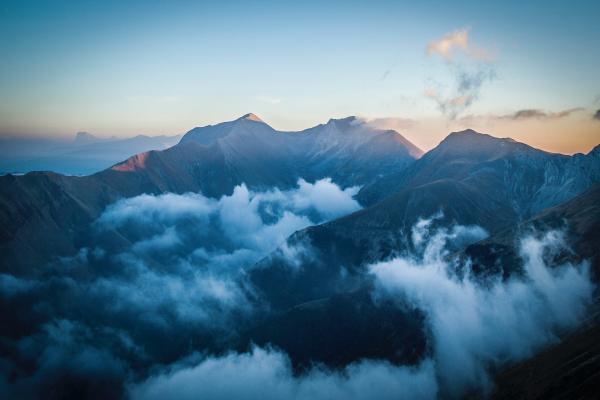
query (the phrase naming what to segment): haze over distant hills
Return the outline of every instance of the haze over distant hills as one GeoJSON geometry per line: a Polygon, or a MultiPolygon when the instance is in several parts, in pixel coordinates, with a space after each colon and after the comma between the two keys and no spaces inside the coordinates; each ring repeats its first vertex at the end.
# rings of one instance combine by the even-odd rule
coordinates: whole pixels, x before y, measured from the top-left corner
{"type": "Polygon", "coordinates": [[[128,138],[99,138],[87,132],[78,132],[73,140],[21,138],[0,138],[0,173],[26,173],[32,171],[51,171],[68,175],[87,175],[104,169],[130,156],[144,151],[165,149],[177,143],[181,136],[150,136],[140,135],[128,138]]]}

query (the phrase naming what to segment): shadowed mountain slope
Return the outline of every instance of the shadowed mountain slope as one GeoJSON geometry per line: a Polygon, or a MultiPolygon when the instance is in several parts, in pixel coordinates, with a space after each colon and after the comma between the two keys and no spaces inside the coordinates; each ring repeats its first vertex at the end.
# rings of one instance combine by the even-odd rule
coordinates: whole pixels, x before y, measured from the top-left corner
{"type": "Polygon", "coordinates": [[[200,192],[213,198],[231,194],[235,186],[244,183],[251,189],[266,190],[275,187],[283,189],[294,186],[300,177],[309,180],[331,177],[341,186],[364,185],[387,173],[405,168],[420,154],[419,150],[395,132],[374,129],[353,117],[329,122],[302,132],[278,132],[251,113],[236,120],[192,130],[183,137],[180,143],[166,150],[141,153],[94,175],[82,177],[70,177],[48,172],[35,172],[20,176],[0,176],[0,250],[3,255],[0,265],[0,270],[20,269],[34,265],[38,266],[52,256],[74,254],[85,237],[89,225],[107,205],[117,200],[142,194],[200,192]]]}
{"type": "MultiPolygon", "coordinates": [[[[373,211],[368,209],[334,221],[298,232],[288,239],[285,249],[304,249],[296,260],[298,265],[291,265],[282,255],[282,250],[276,251],[248,270],[249,278],[271,310],[245,337],[246,343],[272,344],[295,356],[300,368],[311,363],[320,362],[335,366],[363,358],[382,358],[401,363],[415,363],[422,358],[430,345],[423,329],[423,317],[409,304],[392,307],[370,295],[373,283],[365,268],[368,264],[400,254],[411,244],[409,239],[382,226],[353,225],[356,219],[373,211]],[[336,348],[339,326],[343,326],[348,320],[355,329],[347,330],[344,340],[353,341],[354,346],[345,346],[343,352],[329,351],[336,348]],[[319,338],[308,343],[304,342],[305,337],[319,338]],[[364,337],[380,338],[376,341],[368,341],[364,337]]],[[[596,283],[600,274],[600,253],[598,246],[600,227],[600,184],[568,202],[543,211],[529,220],[466,247],[457,249],[456,256],[472,258],[470,266],[476,276],[504,274],[505,278],[520,271],[521,260],[518,256],[519,242],[524,234],[559,229],[565,231],[565,239],[573,252],[552,254],[548,265],[560,265],[567,260],[577,262],[587,258],[591,263],[596,283]]],[[[468,223],[470,217],[459,218],[457,214],[437,222],[442,225],[455,222],[468,223]]],[[[509,385],[498,393],[513,393],[509,385]]],[[[514,384],[528,385],[525,379],[514,384]]],[[[540,371],[545,367],[539,363],[536,367],[540,371]]],[[[581,358],[582,364],[591,357],[581,358]]],[[[516,379],[508,376],[509,384],[516,379]]],[[[553,362],[566,362],[557,358],[553,362]]],[[[552,356],[546,355],[542,360],[552,356]]]]}
{"type": "Polygon", "coordinates": [[[477,191],[482,195],[508,206],[513,214],[521,219],[529,217],[546,208],[566,201],[587,189],[594,183],[600,181],[600,146],[594,149],[586,155],[578,154],[570,156],[548,153],[510,139],[501,139],[469,130],[452,133],[435,148],[427,153],[406,170],[391,174],[363,188],[358,197],[362,204],[374,204],[401,191],[422,186],[436,181],[447,180],[458,182],[477,191]]]}

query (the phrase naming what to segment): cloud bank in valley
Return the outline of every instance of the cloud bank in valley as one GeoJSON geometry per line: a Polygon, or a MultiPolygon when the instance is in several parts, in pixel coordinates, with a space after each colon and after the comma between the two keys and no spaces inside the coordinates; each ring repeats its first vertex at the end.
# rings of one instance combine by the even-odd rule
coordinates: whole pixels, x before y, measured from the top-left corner
{"type": "MultiPolygon", "coordinates": [[[[547,254],[566,246],[560,231],[522,237],[519,250],[524,268],[521,277],[480,279],[468,272],[470,267],[449,254],[488,235],[478,226],[433,227],[441,214],[416,222],[409,239],[412,245],[402,256],[368,266],[363,279],[374,280],[373,301],[392,301],[402,308],[422,310],[430,348],[414,366],[393,365],[383,360],[359,360],[334,371],[318,364],[298,375],[292,368],[292,362],[283,350],[255,347],[244,353],[231,346],[237,334],[264,310],[244,276],[244,267],[270,251],[294,230],[359,208],[352,198],[358,188],[341,189],[328,180],[311,183],[300,181],[297,189],[285,191],[252,192],[242,185],[220,199],[210,199],[198,194],[140,196],[115,203],[95,222],[97,248],[84,248],[76,256],[58,261],[43,280],[0,275],[0,311],[20,316],[3,336],[9,338],[2,346],[11,357],[0,356],[0,389],[13,396],[36,397],[36,391],[63,381],[63,389],[78,387],[83,394],[113,397],[126,393],[135,399],[172,398],[310,399],[381,398],[431,399],[439,396],[458,397],[471,390],[490,390],[490,369],[527,357],[578,325],[593,292],[587,263],[548,265],[547,254]]],[[[299,253],[288,249],[282,253],[294,259],[299,253]]]]}
{"type": "MultiPolygon", "coordinates": [[[[245,280],[244,269],[274,249],[296,230],[357,210],[361,206],[351,197],[359,191],[357,187],[342,189],[327,178],[313,183],[300,180],[296,189],[253,192],[244,185],[237,186],[231,195],[214,200],[197,193],[144,195],[122,200],[109,206],[90,228],[89,246],[81,248],[76,255],[60,259],[44,267],[40,279],[0,274],[0,313],[12,316],[12,323],[0,328],[3,337],[9,338],[0,345],[3,355],[0,360],[0,390],[15,397],[28,398],[43,395],[34,391],[62,382],[55,390],[59,397],[76,387],[82,396],[89,395],[110,398],[120,396],[124,381],[145,373],[156,364],[170,364],[195,351],[202,352],[220,349],[261,306],[245,280]]],[[[288,256],[299,255],[299,249],[289,249],[288,256]]]]}
{"type": "Polygon", "coordinates": [[[347,366],[343,371],[331,371],[317,367],[308,373],[298,377],[293,375],[290,363],[286,355],[278,351],[268,349],[254,348],[250,353],[232,353],[223,357],[208,357],[192,367],[179,366],[163,375],[156,376],[139,385],[132,386],[130,391],[132,399],[146,400],[157,399],[238,399],[242,400],[297,399],[380,399],[430,399],[436,396],[436,384],[431,363],[427,362],[417,367],[397,367],[384,362],[364,361],[347,366]]]}
{"type": "Polygon", "coordinates": [[[461,276],[458,261],[448,258],[448,244],[466,234],[472,237],[483,234],[476,227],[430,230],[432,219],[418,222],[413,230],[413,242],[417,250],[414,254],[373,265],[369,269],[376,278],[379,296],[390,297],[406,302],[425,312],[433,345],[432,360],[440,389],[444,395],[459,397],[469,390],[491,389],[489,369],[526,358],[542,347],[557,340],[559,335],[577,326],[592,298],[593,287],[586,262],[577,265],[568,263],[551,268],[545,262],[545,252],[563,249],[566,244],[560,232],[552,231],[538,237],[528,236],[521,239],[519,252],[524,264],[524,277],[512,277],[506,281],[497,278],[491,282],[482,282],[468,272],[461,276]]]}
{"type": "Polygon", "coordinates": [[[395,366],[383,361],[360,361],[336,371],[316,367],[300,376],[292,374],[290,364],[285,354],[277,350],[256,348],[248,353],[231,353],[221,357],[206,357],[173,366],[129,387],[133,399],[183,398],[300,399],[390,398],[399,399],[432,399],[438,397],[459,397],[472,390],[490,390],[492,384],[489,369],[526,358],[543,346],[556,341],[558,335],[576,327],[591,299],[593,287],[589,277],[587,263],[550,266],[546,264],[546,253],[562,249],[565,245],[561,232],[553,231],[521,238],[520,255],[524,263],[524,274],[502,282],[500,277],[484,282],[464,271],[466,266],[449,257],[451,249],[485,238],[488,234],[478,226],[455,226],[448,228],[433,228],[433,221],[442,215],[422,219],[413,227],[411,239],[415,250],[396,259],[371,265],[368,269],[376,282],[375,299],[394,299],[403,306],[407,304],[426,312],[428,333],[432,338],[432,351],[416,366],[395,366]]]}

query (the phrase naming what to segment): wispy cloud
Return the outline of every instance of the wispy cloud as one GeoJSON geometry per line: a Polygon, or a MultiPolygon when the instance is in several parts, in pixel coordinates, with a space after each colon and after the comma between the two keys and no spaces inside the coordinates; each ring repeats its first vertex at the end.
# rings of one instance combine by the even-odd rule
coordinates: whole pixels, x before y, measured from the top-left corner
{"type": "Polygon", "coordinates": [[[519,110],[512,114],[502,116],[499,118],[508,119],[518,120],[531,119],[558,119],[570,116],[571,114],[584,110],[580,107],[576,107],[556,112],[547,112],[537,109],[525,109],[519,110]]]}
{"type": "Polygon", "coordinates": [[[480,96],[481,90],[485,83],[493,81],[497,75],[493,63],[493,59],[490,52],[469,42],[469,28],[463,28],[446,34],[442,37],[429,43],[425,49],[428,56],[440,56],[445,62],[454,82],[439,83],[434,81],[436,87],[429,87],[424,92],[424,96],[435,101],[440,111],[450,119],[454,119],[461,113],[472,105],[480,96]],[[441,90],[446,87],[450,87],[451,89],[441,90]],[[460,53],[464,57],[456,57],[460,53]]]}
{"type": "Polygon", "coordinates": [[[383,73],[380,78],[380,81],[382,81],[386,79],[390,74],[391,72],[391,68],[387,69],[386,69],[383,73]]]}
{"type": "Polygon", "coordinates": [[[469,38],[469,28],[463,28],[445,34],[440,38],[429,42],[427,46],[426,51],[429,56],[436,54],[438,55],[447,61],[452,61],[455,57],[456,53],[460,52],[469,57],[476,60],[491,61],[493,57],[490,52],[485,49],[471,44],[469,38]]]}
{"type": "Polygon", "coordinates": [[[585,110],[583,107],[575,107],[554,112],[541,110],[536,108],[525,109],[521,109],[511,113],[505,114],[469,115],[460,119],[462,120],[471,120],[478,119],[499,120],[516,121],[535,120],[556,120],[566,118],[574,114],[581,112],[585,110]]]}
{"type": "Polygon", "coordinates": [[[493,81],[496,77],[495,69],[491,66],[475,66],[468,69],[464,66],[456,65],[451,69],[455,79],[453,90],[447,91],[442,91],[441,89],[427,88],[424,92],[425,97],[429,98],[435,101],[440,111],[451,119],[455,119],[462,112],[472,105],[475,101],[479,99],[482,88],[485,83],[493,81]]]}
{"type": "Polygon", "coordinates": [[[417,122],[415,120],[407,118],[393,117],[386,117],[384,118],[379,118],[371,119],[366,121],[369,125],[379,129],[391,129],[400,132],[413,128],[417,122]]]}

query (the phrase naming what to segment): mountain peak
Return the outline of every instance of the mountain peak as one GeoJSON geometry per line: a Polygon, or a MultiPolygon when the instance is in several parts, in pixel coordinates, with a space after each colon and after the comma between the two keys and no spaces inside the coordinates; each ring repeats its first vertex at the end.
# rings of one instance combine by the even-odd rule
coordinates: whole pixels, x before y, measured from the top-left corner
{"type": "Polygon", "coordinates": [[[349,117],[341,118],[336,118],[338,119],[331,118],[328,122],[328,124],[334,123],[349,124],[354,124],[362,122],[362,120],[355,116],[347,116],[349,117]]]}
{"type": "Polygon", "coordinates": [[[82,131],[78,132],[77,131],[74,141],[74,143],[79,144],[85,144],[97,141],[99,140],[97,137],[88,132],[82,131]]]}
{"type": "Polygon", "coordinates": [[[258,122],[263,122],[264,124],[264,121],[255,114],[251,113],[248,113],[239,118],[238,120],[248,120],[258,122]]]}
{"type": "Polygon", "coordinates": [[[486,134],[481,133],[474,130],[470,128],[460,131],[453,132],[448,136],[456,136],[460,135],[465,136],[486,136],[486,134]]]}
{"type": "Polygon", "coordinates": [[[490,143],[502,141],[505,141],[505,139],[497,138],[492,136],[488,134],[478,132],[472,129],[464,129],[466,130],[453,132],[448,135],[441,143],[490,143]]]}
{"type": "Polygon", "coordinates": [[[500,157],[515,151],[523,151],[540,153],[544,153],[544,151],[532,147],[524,143],[518,142],[511,138],[500,138],[470,129],[457,132],[453,132],[446,137],[432,152],[445,152],[450,151],[455,154],[476,155],[488,157],[500,157]]]}

